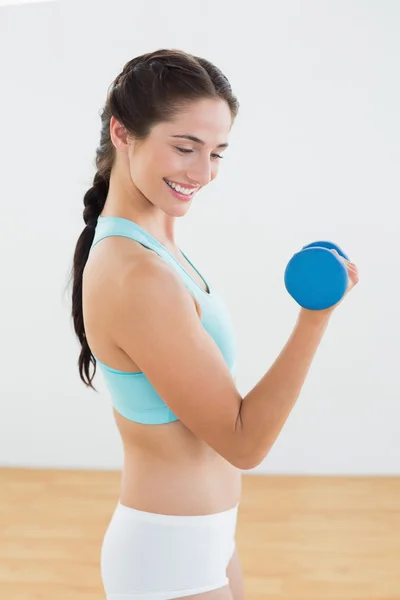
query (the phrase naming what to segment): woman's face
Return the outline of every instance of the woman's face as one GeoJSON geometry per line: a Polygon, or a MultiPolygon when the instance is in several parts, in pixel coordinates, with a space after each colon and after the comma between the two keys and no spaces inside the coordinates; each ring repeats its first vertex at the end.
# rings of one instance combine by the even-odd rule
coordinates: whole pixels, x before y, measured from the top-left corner
{"type": "Polygon", "coordinates": [[[231,112],[227,103],[220,99],[205,99],[193,103],[177,116],[176,121],[159,123],[152,130],[146,140],[133,143],[129,150],[130,177],[136,188],[153,204],[168,214],[175,214],[187,210],[198,191],[213,180],[217,175],[224,150],[228,144],[228,137],[232,124],[231,112]],[[192,136],[192,140],[181,136],[192,136]],[[177,185],[181,185],[176,189],[171,189],[177,185]]]}

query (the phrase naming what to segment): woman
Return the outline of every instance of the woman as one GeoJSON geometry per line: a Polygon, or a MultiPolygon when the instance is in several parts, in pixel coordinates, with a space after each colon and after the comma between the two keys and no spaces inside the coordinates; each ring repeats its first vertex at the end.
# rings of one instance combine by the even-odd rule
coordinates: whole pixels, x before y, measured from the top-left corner
{"type": "Polygon", "coordinates": [[[75,331],[83,347],[79,359],[80,377],[93,388],[88,366],[98,364],[111,394],[114,416],[123,442],[124,458],[120,496],[103,541],[101,557],[102,580],[108,600],[166,600],[195,597],[210,600],[244,600],[241,566],[235,546],[235,531],[241,491],[241,471],[254,467],[265,458],[295,403],[332,311],[301,311],[293,335],[274,366],[244,399],[235,386],[236,362],[235,337],[229,313],[213,285],[199,273],[175,241],[175,220],[186,215],[199,190],[215,179],[239,105],[225,76],[210,62],[178,50],[161,50],[132,59],[112,84],[102,115],[101,138],[96,160],[97,169],[91,189],[85,194],[83,215],[86,226],[76,245],[73,267],[73,315],[75,331]]]}

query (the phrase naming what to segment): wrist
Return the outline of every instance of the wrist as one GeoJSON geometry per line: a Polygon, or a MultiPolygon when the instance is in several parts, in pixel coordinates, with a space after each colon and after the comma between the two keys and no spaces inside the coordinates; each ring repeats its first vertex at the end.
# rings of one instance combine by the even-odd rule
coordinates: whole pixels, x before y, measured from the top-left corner
{"type": "Polygon", "coordinates": [[[298,322],[303,322],[312,325],[326,325],[329,321],[333,313],[333,309],[317,310],[309,310],[302,307],[298,316],[298,322]]]}

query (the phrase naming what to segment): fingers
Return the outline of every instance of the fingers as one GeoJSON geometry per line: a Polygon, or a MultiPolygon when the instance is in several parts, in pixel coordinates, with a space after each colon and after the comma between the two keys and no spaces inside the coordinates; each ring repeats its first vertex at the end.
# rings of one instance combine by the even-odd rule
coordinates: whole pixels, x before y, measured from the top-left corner
{"type": "Polygon", "coordinates": [[[345,265],[348,271],[348,273],[351,279],[351,281],[349,281],[349,287],[352,287],[358,283],[359,279],[359,274],[357,266],[353,263],[345,259],[334,249],[332,251],[345,265]]]}
{"type": "Polygon", "coordinates": [[[334,248],[332,251],[342,262],[346,264],[349,269],[355,272],[358,272],[358,270],[357,266],[353,263],[344,259],[334,248]]]}

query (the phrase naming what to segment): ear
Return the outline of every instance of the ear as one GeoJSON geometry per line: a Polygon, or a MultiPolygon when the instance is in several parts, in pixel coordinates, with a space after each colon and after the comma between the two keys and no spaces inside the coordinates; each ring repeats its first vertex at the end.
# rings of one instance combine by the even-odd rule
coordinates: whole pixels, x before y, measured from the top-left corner
{"type": "Polygon", "coordinates": [[[128,133],[125,127],[113,116],[112,116],[110,120],[110,134],[111,140],[116,149],[121,152],[127,153],[132,142],[129,137],[128,133]]]}

